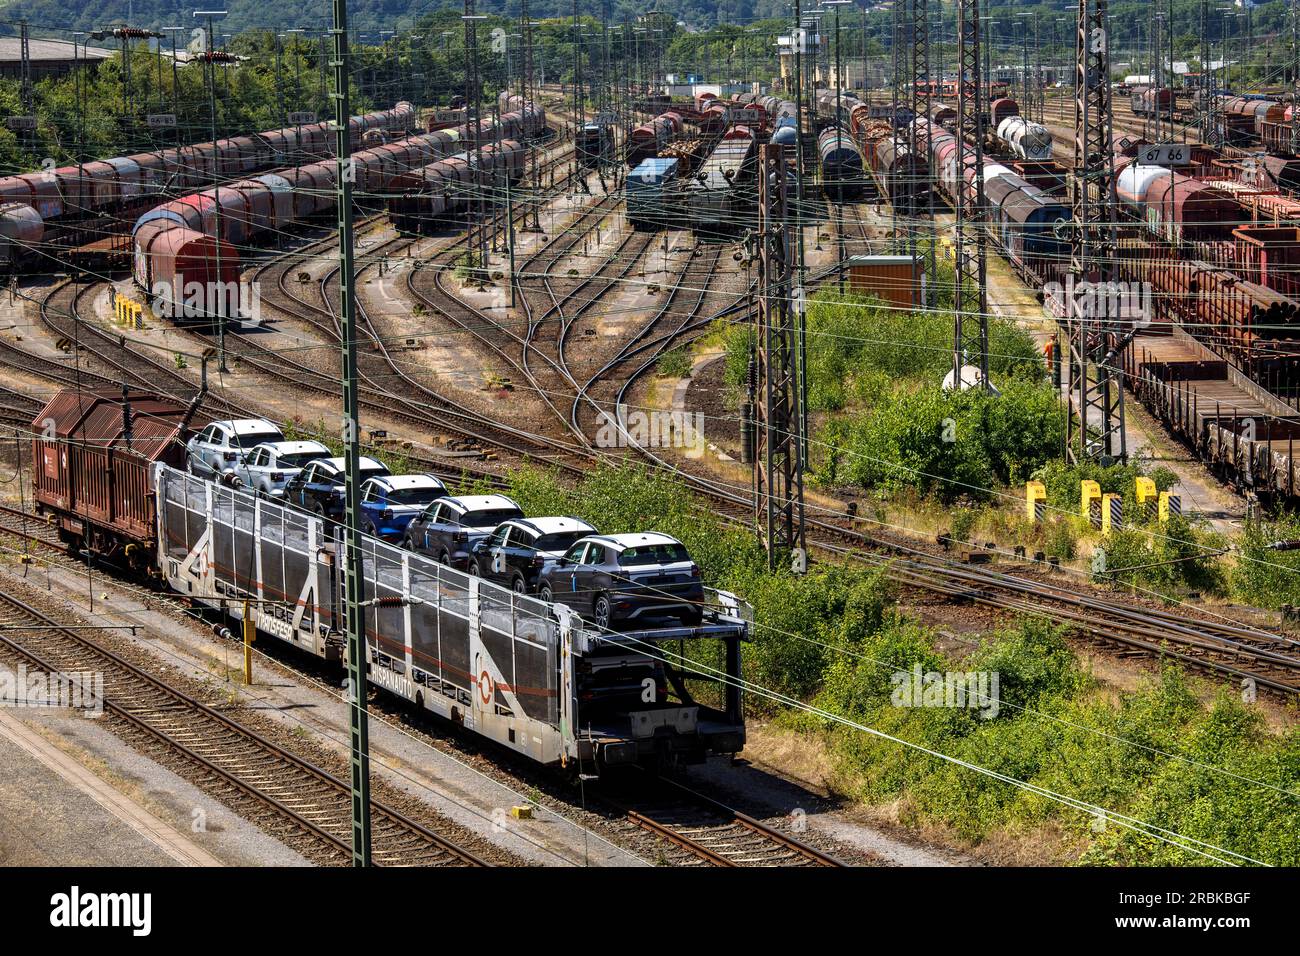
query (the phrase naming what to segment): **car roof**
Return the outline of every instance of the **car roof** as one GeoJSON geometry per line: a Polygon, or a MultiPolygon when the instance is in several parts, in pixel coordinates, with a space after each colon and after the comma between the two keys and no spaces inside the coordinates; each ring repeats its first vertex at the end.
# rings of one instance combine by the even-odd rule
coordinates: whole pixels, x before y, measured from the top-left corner
{"type": "Polygon", "coordinates": [[[269,421],[261,419],[241,419],[237,420],[225,420],[212,423],[238,435],[243,435],[273,430],[278,433],[282,431],[280,427],[269,421]]]}
{"type": "Polygon", "coordinates": [[[611,544],[619,550],[635,547],[666,544],[681,544],[678,540],[668,535],[656,532],[647,532],[643,533],[630,533],[607,535],[591,535],[588,540],[597,541],[604,544],[611,544]]]}
{"type": "Polygon", "coordinates": [[[309,440],[296,440],[292,441],[262,442],[254,448],[269,448],[278,453],[285,453],[292,454],[321,451],[327,454],[329,449],[320,442],[309,440]]]}
{"type": "MultiPolygon", "coordinates": [[[[344,458],[340,457],[322,457],[313,463],[327,463],[333,470],[340,471],[344,470],[344,458]]],[[[382,463],[373,458],[366,456],[362,456],[360,460],[361,467],[385,467],[382,463]]]]}
{"type": "Polygon", "coordinates": [[[386,486],[391,489],[398,490],[426,488],[433,490],[440,490],[445,489],[444,483],[435,476],[424,474],[404,474],[401,475],[377,476],[367,480],[386,486]]]}
{"type": "Polygon", "coordinates": [[[514,519],[507,523],[525,527],[543,534],[549,534],[567,531],[575,531],[584,533],[596,531],[593,526],[580,519],[568,516],[545,516],[536,518],[514,519]]]}
{"type": "Polygon", "coordinates": [[[517,504],[511,499],[503,495],[471,495],[467,496],[448,496],[442,500],[452,503],[465,510],[474,510],[508,508],[518,508],[517,504]]]}

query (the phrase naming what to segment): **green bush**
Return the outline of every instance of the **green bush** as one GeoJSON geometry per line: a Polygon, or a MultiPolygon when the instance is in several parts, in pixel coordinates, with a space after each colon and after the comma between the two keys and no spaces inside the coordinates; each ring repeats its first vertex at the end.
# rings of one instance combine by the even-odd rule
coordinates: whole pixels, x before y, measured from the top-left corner
{"type": "MultiPolygon", "coordinates": [[[[813,411],[837,411],[854,401],[882,397],[881,382],[937,385],[952,367],[952,313],[937,311],[920,312],[887,306],[876,299],[858,295],[837,296],[824,292],[810,301],[807,318],[809,405],[813,411]]],[[[1013,323],[996,318],[990,322],[990,373],[999,384],[1006,378],[1041,380],[1045,368],[1030,335],[1013,323]]]]}
{"type": "Polygon", "coordinates": [[[824,427],[819,440],[830,449],[823,461],[821,477],[829,481],[846,481],[867,488],[886,490],[914,489],[924,494],[934,493],[947,503],[965,495],[977,500],[989,498],[996,487],[1023,481],[1044,462],[1058,455],[1065,418],[1057,397],[1049,386],[1010,380],[998,396],[975,390],[948,393],[936,387],[907,391],[895,390],[891,401],[881,404],[871,415],[836,421],[824,427]]]}
{"type": "Polygon", "coordinates": [[[658,375],[670,378],[683,378],[690,374],[692,369],[692,362],[689,350],[685,347],[677,347],[666,352],[661,356],[656,364],[656,371],[658,375]]]}
{"type": "MultiPolygon", "coordinates": [[[[817,565],[804,577],[769,570],[752,534],[694,506],[679,481],[634,467],[604,466],[567,488],[551,474],[525,468],[511,474],[511,492],[530,513],[577,513],[608,532],[657,527],[686,541],[711,584],[734,590],[754,605],[756,625],[742,656],[746,678],[772,691],[811,701],[835,716],[873,729],[877,734],[806,712],[790,713],[790,725],[825,741],[837,789],[864,801],[895,806],[904,824],[943,824],[972,842],[1043,825],[1065,831],[1090,863],[1195,865],[1201,858],[1110,824],[1099,830],[1093,817],[1041,795],[893,742],[885,734],[1022,781],[1278,865],[1300,865],[1300,803],[1285,792],[1300,789],[1300,730],[1271,738],[1254,712],[1225,695],[1207,710],[1179,670],[1170,667],[1134,692],[1102,691],[1080,666],[1058,626],[1030,618],[986,638],[960,660],[939,651],[934,631],[897,611],[886,570],[817,565]],[[996,671],[1001,706],[992,720],[976,709],[895,706],[894,692],[902,675],[918,665],[924,671],[996,671]]],[[[693,642],[683,649],[687,659],[720,666],[717,642],[693,642]]],[[[779,709],[756,693],[745,703],[750,715],[779,709]]],[[[690,681],[702,700],[717,700],[717,684],[690,681]]],[[[1167,528],[1171,537],[1189,538],[1192,528],[1167,528]]]]}
{"type": "Polygon", "coordinates": [[[1105,567],[1096,574],[1097,579],[1150,591],[1171,598],[1186,591],[1223,592],[1227,585],[1220,557],[1224,543],[1221,536],[1204,531],[1182,516],[1171,516],[1166,524],[1154,527],[1127,527],[1109,534],[1100,545],[1105,555],[1105,567]]]}
{"type": "Polygon", "coordinates": [[[1300,551],[1273,551],[1266,548],[1272,542],[1300,539],[1300,517],[1285,512],[1271,521],[1246,522],[1238,542],[1239,553],[1231,572],[1231,582],[1233,593],[1238,599],[1256,606],[1275,609],[1284,604],[1300,604],[1300,551]]]}

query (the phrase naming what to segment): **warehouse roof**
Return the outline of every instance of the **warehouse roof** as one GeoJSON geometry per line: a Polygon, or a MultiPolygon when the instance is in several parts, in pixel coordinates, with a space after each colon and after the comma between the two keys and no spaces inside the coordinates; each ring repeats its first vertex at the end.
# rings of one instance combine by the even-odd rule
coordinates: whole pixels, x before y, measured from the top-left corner
{"type": "MultiPolygon", "coordinates": [[[[105,59],[113,55],[113,51],[97,47],[84,47],[74,50],[74,42],[42,39],[29,39],[29,56],[32,61],[69,61],[79,58],[98,60],[105,59]]],[[[19,62],[21,58],[21,42],[19,37],[0,37],[0,62],[19,62]]]]}

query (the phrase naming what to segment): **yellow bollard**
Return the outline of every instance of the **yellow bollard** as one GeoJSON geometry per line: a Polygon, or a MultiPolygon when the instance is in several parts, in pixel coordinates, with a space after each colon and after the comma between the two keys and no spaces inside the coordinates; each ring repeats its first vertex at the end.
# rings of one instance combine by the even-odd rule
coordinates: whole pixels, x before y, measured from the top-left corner
{"type": "Polygon", "coordinates": [[[1026,516],[1031,521],[1040,522],[1044,520],[1046,506],[1045,501],[1046,493],[1044,484],[1039,481],[1026,481],[1026,516]]]}
{"type": "Polygon", "coordinates": [[[1150,478],[1138,476],[1135,480],[1137,500],[1139,511],[1149,519],[1157,504],[1158,493],[1154,481],[1150,478]]]}
{"type": "Polygon", "coordinates": [[[1158,519],[1161,524],[1167,523],[1171,514],[1176,515],[1181,515],[1181,496],[1167,492],[1160,492],[1158,506],[1158,519]]]}
{"type": "Polygon", "coordinates": [[[1102,496],[1100,511],[1101,511],[1101,529],[1104,534],[1108,534],[1113,530],[1120,530],[1122,526],[1122,494],[1108,493],[1102,496]]]}
{"type": "Polygon", "coordinates": [[[1101,490],[1098,482],[1094,480],[1081,480],[1081,516],[1086,520],[1091,521],[1094,525],[1099,527],[1101,522],[1100,506],[1101,490]],[[1094,515],[1093,504],[1098,504],[1098,509],[1094,515]]]}

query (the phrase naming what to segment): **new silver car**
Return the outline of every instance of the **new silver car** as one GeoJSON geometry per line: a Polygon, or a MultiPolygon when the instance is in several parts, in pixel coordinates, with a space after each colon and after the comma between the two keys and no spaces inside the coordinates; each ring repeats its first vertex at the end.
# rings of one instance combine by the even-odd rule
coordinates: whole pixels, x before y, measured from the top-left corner
{"type": "Polygon", "coordinates": [[[200,477],[219,480],[232,474],[235,466],[243,462],[248,453],[259,444],[284,441],[284,436],[279,427],[269,421],[257,419],[219,421],[211,423],[189,440],[186,447],[187,465],[191,473],[200,477]]]}
{"type": "Polygon", "coordinates": [[[331,453],[327,446],[319,442],[306,440],[265,442],[252,449],[244,461],[235,465],[229,480],[232,485],[266,496],[280,496],[286,484],[308,464],[316,459],[329,457],[331,453]]]}

